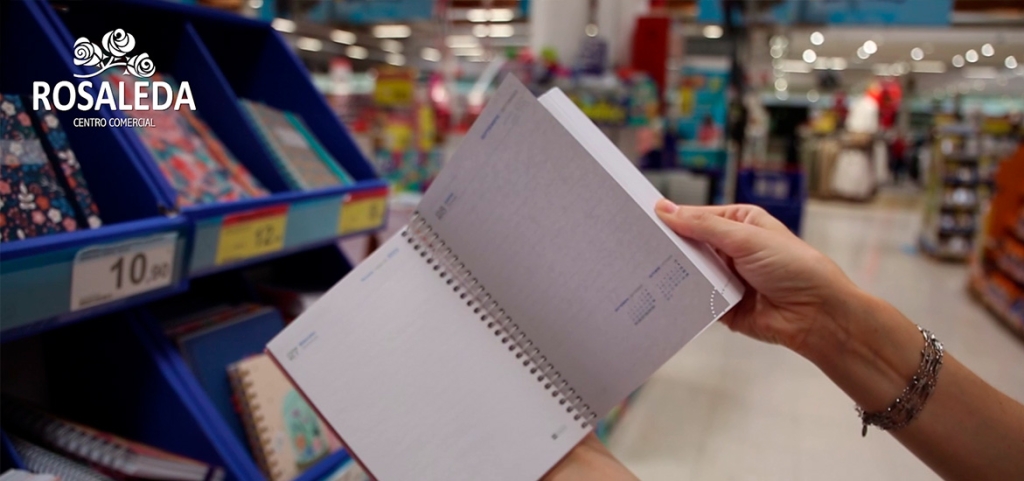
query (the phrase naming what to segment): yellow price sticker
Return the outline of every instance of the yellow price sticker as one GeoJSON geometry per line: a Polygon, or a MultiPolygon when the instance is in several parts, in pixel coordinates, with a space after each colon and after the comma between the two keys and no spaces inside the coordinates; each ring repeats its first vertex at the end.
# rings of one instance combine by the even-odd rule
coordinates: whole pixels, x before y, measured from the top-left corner
{"type": "Polygon", "coordinates": [[[387,189],[380,189],[371,191],[355,193],[346,198],[341,207],[339,223],[339,234],[345,235],[375,228],[383,225],[387,207],[387,189]]]}
{"type": "Polygon", "coordinates": [[[215,261],[218,266],[229,262],[242,260],[278,251],[284,247],[287,216],[287,206],[277,206],[226,216],[223,220],[219,237],[215,261]]]}

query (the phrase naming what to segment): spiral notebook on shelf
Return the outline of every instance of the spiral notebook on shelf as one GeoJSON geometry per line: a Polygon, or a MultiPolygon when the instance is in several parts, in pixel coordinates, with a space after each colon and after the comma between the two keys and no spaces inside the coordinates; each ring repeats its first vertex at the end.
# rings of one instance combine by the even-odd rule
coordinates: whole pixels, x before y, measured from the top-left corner
{"type": "Polygon", "coordinates": [[[277,365],[265,354],[257,354],[228,366],[228,373],[239,409],[243,424],[255,457],[264,473],[273,481],[290,481],[327,456],[341,449],[340,442],[319,416],[296,390],[277,365]]]}
{"type": "Polygon", "coordinates": [[[654,205],[661,195],[559,89],[537,98],[510,75],[502,84],[422,200],[412,221],[358,266],[268,344],[268,350],[359,461],[377,480],[534,480],[540,478],[592,430],[595,423],[689,341],[739,301],[744,289],[708,246],[679,238],[655,216],[654,205]]]}

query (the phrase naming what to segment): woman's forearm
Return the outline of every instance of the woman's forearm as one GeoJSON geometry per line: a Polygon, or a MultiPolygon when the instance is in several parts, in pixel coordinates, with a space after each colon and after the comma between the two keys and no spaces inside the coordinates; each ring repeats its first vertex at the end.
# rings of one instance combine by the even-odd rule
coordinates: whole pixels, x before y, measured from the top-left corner
{"type": "MultiPolygon", "coordinates": [[[[1024,479],[1024,408],[976,376],[947,353],[938,375],[935,389],[922,409],[909,425],[891,433],[904,445],[940,475],[949,480],[1024,479]]],[[[917,370],[925,342],[915,325],[891,305],[857,290],[852,290],[836,300],[826,315],[831,318],[819,322],[797,350],[814,363],[861,407],[868,411],[883,411],[899,396],[917,370]]]]}

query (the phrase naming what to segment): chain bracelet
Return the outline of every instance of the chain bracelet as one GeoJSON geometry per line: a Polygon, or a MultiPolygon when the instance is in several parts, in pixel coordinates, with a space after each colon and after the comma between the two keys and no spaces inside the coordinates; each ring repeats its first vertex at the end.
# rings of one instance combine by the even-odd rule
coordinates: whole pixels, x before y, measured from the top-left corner
{"type": "Polygon", "coordinates": [[[938,373],[941,367],[944,353],[944,348],[940,341],[929,331],[917,326],[925,340],[925,344],[921,351],[921,362],[915,374],[909,384],[890,406],[883,411],[871,412],[865,412],[859,405],[856,409],[862,421],[862,436],[866,436],[868,426],[873,425],[883,430],[889,431],[901,429],[906,426],[920,413],[935,387],[938,373]]]}

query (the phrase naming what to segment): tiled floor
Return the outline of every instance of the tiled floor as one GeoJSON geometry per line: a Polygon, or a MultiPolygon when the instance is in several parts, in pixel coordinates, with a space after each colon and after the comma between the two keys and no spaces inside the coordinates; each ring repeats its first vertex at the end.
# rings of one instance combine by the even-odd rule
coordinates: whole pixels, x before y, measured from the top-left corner
{"type": "MultiPolygon", "coordinates": [[[[930,480],[939,479],[892,438],[874,429],[863,439],[852,402],[811,364],[779,347],[761,344],[726,330],[714,325],[680,352],[650,379],[612,436],[609,447],[642,480],[804,480],[808,481],[877,480],[930,480]]],[[[901,208],[899,203],[881,201],[869,206],[810,202],[805,219],[805,239],[837,261],[862,288],[893,303],[916,322],[934,331],[950,352],[993,385],[1024,402],[1024,344],[996,323],[965,292],[966,266],[937,263],[914,252],[914,240],[918,230],[920,211],[901,208]]]]}

